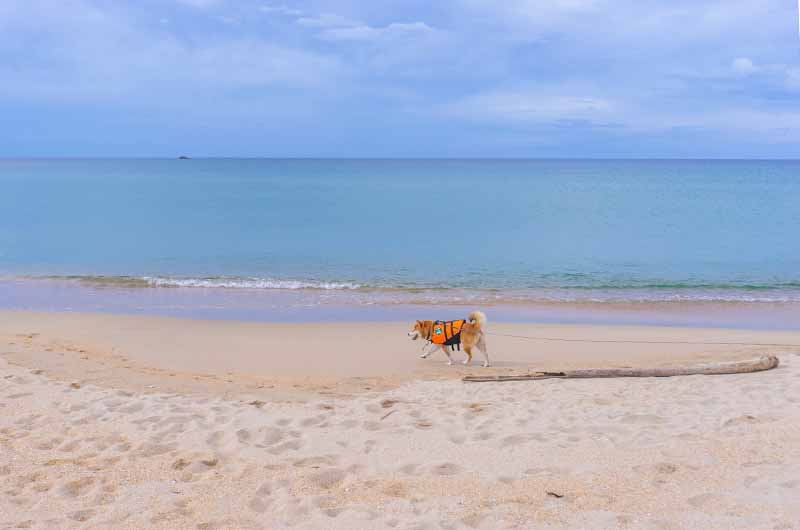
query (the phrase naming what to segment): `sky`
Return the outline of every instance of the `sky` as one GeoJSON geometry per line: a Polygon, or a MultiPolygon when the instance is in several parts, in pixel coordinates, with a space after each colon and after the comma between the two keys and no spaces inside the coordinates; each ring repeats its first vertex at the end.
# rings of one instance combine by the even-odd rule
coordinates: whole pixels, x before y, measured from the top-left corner
{"type": "Polygon", "coordinates": [[[410,157],[800,158],[800,46],[797,5],[793,0],[423,0],[264,1],[260,0],[1,0],[0,5],[0,157],[99,156],[410,157]]]}

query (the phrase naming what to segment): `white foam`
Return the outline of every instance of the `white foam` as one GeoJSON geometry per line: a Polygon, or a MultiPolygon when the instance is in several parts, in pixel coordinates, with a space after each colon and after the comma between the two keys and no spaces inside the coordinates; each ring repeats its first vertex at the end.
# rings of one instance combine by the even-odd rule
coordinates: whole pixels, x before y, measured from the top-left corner
{"type": "Polygon", "coordinates": [[[347,290],[360,289],[361,285],[350,282],[332,282],[289,280],[262,278],[184,278],[162,277],[143,277],[142,279],[152,286],[159,287],[184,287],[207,288],[252,289],[280,289],[291,290],[308,289],[331,290],[347,290]]]}

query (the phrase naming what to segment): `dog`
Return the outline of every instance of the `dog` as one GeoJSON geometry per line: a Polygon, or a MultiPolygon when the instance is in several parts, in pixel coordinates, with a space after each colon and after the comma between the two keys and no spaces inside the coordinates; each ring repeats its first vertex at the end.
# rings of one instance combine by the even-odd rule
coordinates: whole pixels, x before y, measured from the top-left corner
{"type": "MultiPolygon", "coordinates": [[[[483,328],[486,322],[486,315],[479,311],[473,311],[468,316],[454,337],[459,340],[467,356],[462,363],[466,365],[472,362],[472,349],[476,348],[481,351],[484,357],[483,367],[488,367],[490,363],[483,328]]],[[[434,343],[433,335],[436,329],[441,329],[441,322],[429,320],[417,320],[408,335],[412,340],[423,339],[430,342],[423,349],[421,358],[425,359],[438,348],[448,357],[448,365],[454,364],[450,353],[450,344],[444,344],[434,343]]]]}

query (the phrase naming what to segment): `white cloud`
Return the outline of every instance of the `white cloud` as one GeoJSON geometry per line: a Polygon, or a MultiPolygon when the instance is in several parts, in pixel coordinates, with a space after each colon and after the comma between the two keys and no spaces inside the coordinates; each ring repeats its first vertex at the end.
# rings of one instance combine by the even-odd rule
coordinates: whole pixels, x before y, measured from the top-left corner
{"type": "Polygon", "coordinates": [[[0,78],[5,79],[3,91],[21,98],[80,99],[116,99],[139,93],[158,94],[158,99],[183,94],[187,91],[223,94],[228,89],[279,86],[317,87],[342,77],[344,69],[338,57],[271,41],[263,38],[232,35],[224,38],[187,41],[171,33],[167,19],[159,19],[155,25],[143,25],[126,10],[97,9],[93,2],[79,1],[76,9],[48,10],[46,2],[28,4],[0,22],[0,34],[5,24],[19,27],[36,20],[37,34],[46,36],[47,46],[37,50],[36,60],[14,64],[0,63],[0,78]]]}
{"type": "Polygon", "coordinates": [[[324,40],[333,41],[376,41],[380,39],[389,39],[415,35],[430,34],[436,32],[433,28],[421,21],[406,23],[398,22],[389,24],[385,26],[373,26],[335,14],[326,13],[313,16],[304,16],[297,19],[296,23],[304,27],[318,29],[317,37],[324,40]]]}
{"type": "Polygon", "coordinates": [[[221,0],[176,0],[180,3],[191,7],[200,8],[207,8],[212,7],[221,3],[221,0]]]}
{"type": "Polygon", "coordinates": [[[744,57],[739,57],[732,62],[731,67],[735,73],[739,75],[746,76],[754,73],[758,71],[758,68],[756,67],[751,59],[744,57]]]}
{"type": "Polygon", "coordinates": [[[305,14],[303,11],[285,6],[284,5],[278,6],[270,6],[266,5],[259,7],[259,10],[265,13],[272,13],[285,16],[296,17],[304,16],[305,14]]]}
{"type": "Polygon", "coordinates": [[[491,91],[467,97],[445,107],[447,114],[466,118],[492,121],[521,123],[528,122],[578,121],[606,123],[613,118],[615,105],[608,99],[592,95],[580,94],[570,94],[551,89],[531,88],[527,89],[491,91]]]}
{"type": "Polygon", "coordinates": [[[433,28],[422,22],[416,22],[412,23],[393,23],[383,27],[374,27],[366,25],[357,25],[345,27],[339,27],[326,29],[320,33],[319,37],[326,40],[335,41],[369,41],[384,38],[388,38],[401,37],[416,34],[417,35],[434,32],[433,28]]]}
{"type": "Polygon", "coordinates": [[[800,89],[800,67],[791,67],[786,69],[785,74],[785,82],[787,87],[793,90],[800,89]]]}
{"type": "Polygon", "coordinates": [[[674,130],[714,131],[741,134],[755,134],[767,141],[783,142],[800,140],[800,112],[787,109],[755,109],[746,104],[724,101],[701,101],[695,109],[688,102],[679,109],[653,106],[649,99],[640,99],[617,88],[613,100],[593,91],[568,84],[563,86],[533,87],[523,89],[490,91],[469,96],[443,106],[444,114],[451,118],[510,126],[526,126],[555,125],[566,122],[577,122],[600,127],[612,126],[621,133],[634,134],[674,130]]]}
{"type": "Polygon", "coordinates": [[[320,28],[350,27],[360,25],[361,23],[336,14],[321,14],[313,16],[307,16],[297,19],[297,24],[307,27],[320,28]]]}

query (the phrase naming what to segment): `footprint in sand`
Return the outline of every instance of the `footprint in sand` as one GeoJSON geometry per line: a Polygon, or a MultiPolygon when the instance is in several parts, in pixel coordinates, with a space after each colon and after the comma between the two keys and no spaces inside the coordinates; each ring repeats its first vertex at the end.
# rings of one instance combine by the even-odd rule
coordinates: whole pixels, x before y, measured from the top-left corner
{"type": "Polygon", "coordinates": [[[255,497],[250,500],[248,504],[248,508],[253,511],[258,513],[262,513],[266,511],[271,501],[256,497],[255,497]]]}
{"type": "Polygon", "coordinates": [[[252,436],[250,432],[246,429],[241,429],[237,431],[236,430],[236,435],[239,442],[239,443],[244,444],[248,444],[252,436]]]}
{"type": "Polygon", "coordinates": [[[73,452],[80,447],[82,441],[78,440],[74,440],[64,444],[58,448],[59,451],[64,452],[73,452]]]}
{"type": "Polygon", "coordinates": [[[264,482],[256,491],[256,495],[263,497],[272,495],[272,489],[273,491],[272,484],[269,482],[264,482]]]}
{"type": "Polygon", "coordinates": [[[462,434],[452,434],[449,436],[449,440],[453,443],[457,445],[460,445],[464,443],[466,439],[466,436],[462,434]]]}
{"type": "Polygon", "coordinates": [[[331,468],[311,475],[308,480],[311,484],[320,489],[327,490],[332,489],[346,478],[347,474],[343,469],[331,468]]]}
{"type": "Polygon", "coordinates": [[[380,430],[384,428],[384,425],[377,421],[369,420],[362,423],[362,428],[367,431],[376,431],[380,430]]]}
{"type": "Polygon", "coordinates": [[[399,468],[399,471],[407,475],[414,475],[418,474],[419,464],[414,463],[410,463],[404,465],[399,468]]]}
{"type": "Polygon", "coordinates": [[[364,406],[364,410],[370,414],[374,414],[381,413],[381,407],[380,405],[372,404],[368,404],[364,406]]]}
{"type": "Polygon", "coordinates": [[[688,505],[689,504],[695,508],[702,509],[717,507],[721,507],[724,503],[725,498],[721,495],[713,493],[706,493],[687,498],[688,505]]]}
{"type": "Polygon", "coordinates": [[[500,441],[501,447],[505,448],[510,447],[515,447],[523,445],[531,441],[537,437],[531,434],[517,434],[502,438],[500,441]]]}
{"type": "Polygon", "coordinates": [[[655,465],[654,467],[655,471],[661,474],[671,474],[676,472],[678,468],[675,464],[670,463],[666,462],[662,462],[655,465]]]}
{"type": "Polygon", "coordinates": [[[79,497],[89,492],[94,484],[94,478],[90,477],[84,477],[79,479],[67,482],[61,488],[61,495],[68,497],[79,497]]]}
{"type": "Polygon", "coordinates": [[[61,438],[53,438],[51,439],[40,443],[35,447],[40,450],[50,450],[54,448],[63,443],[64,440],[61,438]]]}
{"type": "Polygon", "coordinates": [[[144,443],[137,452],[138,455],[144,457],[151,457],[160,455],[168,453],[172,451],[176,450],[176,444],[171,444],[144,443]]]}
{"type": "Polygon", "coordinates": [[[68,516],[72,520],[80,522],[84,522],[90,519],[97,513],[93,510],[89,509],[87,510],[81,510],[70,513],[68,516]]]}
{"type": "Polygon", "coordinates": [[[261,441],[262,446],[270,446],[280,442],[284,439],[285,433],[279,429],[272,427],[265,427],[258,430],[263,435],[262,442],[261,441]]]}
{"type": "Polygon", "coordinates": [[[130,414],[142,411],[144,408],[144,404],[140,403],[134,403],[129,405],[123,406],[119,408],[119,411],[126,414],[130,414]]]}
{"type": "Polygon", "coordinates": [[[113,451],[119,453],[125,453],[131,450],[132,446],[131,443],[127,442],[123,442],[118,444],[113,447],[112,448],[113,451]]]}
{"type": "Polygon", "coordinates": [[[375,440],[366,440],[364,443],[364,448],[362,452],[365,454],[369,454],[374,448],[377,443],[375,440]]]}
{"type": "Polygon", "coordinates": [[[444,463],[431,467],[431,473],[441,476],[450,476],[459,474],[462,472],[462,468],[456,464],[447,462],[449,463],[444,463]]]}
{"type": "Polygon", "coordinates": [[[212,447],[216,448],[221,446],[225,436],[225,431],[215,431],[209,435],[206,439],[206,443],[212,447]]]}
{"type": "Polygon", "coordinates": [[[300,449],[303,445],[302,441],[298,440],[292,440],[280,444],[275,446],[268,450],[269,453],[275,455],[279,455],[287,451],[295,451],[300,449]]]}
{"type": "Polygon", "coordinates": [[[318,425],[322,423],[326,420],[326,415],[319,415],[312,417],[303,419],[300,422],[301,427],[309,427],[318,425]]]}
{"type": "Polygon", "coordinates": [[[92,501],[92,506],[104,506],[112,504],[116,500],[116,496],[111,492],[105,491],[105,486],[103,491],[96,495],[92,501]]]}

